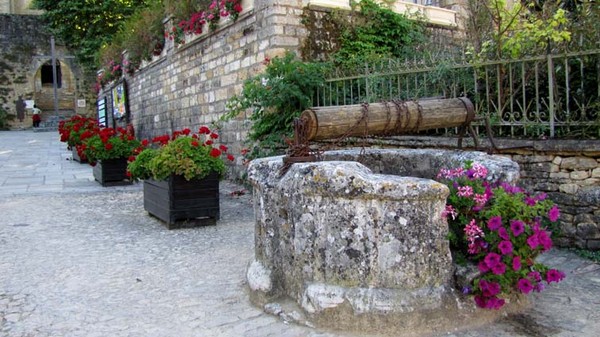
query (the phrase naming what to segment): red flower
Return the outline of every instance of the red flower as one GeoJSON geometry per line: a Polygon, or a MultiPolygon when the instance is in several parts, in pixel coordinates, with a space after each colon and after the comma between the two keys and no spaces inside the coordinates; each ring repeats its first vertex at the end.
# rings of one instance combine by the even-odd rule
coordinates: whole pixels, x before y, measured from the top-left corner
{"type": "Polygon", "coordinates": [[[219,149],[213,148],[210,153],[210,157],[211,156],[215,158],[219,157],[221,155],[221,151],[219,149]]]}
{"type": "Polygon", "coordinates": [[[189,128],[186,128],[182,130],[182,133],[187,136],[188,135],[192,132],[191,131],[189,128]]]}
{"type": "Polygon", "coordinates": [[[137,157],[133,156],[129,156],[128,159],[129,162],[131,162],[135,161],[135,158],[137,157]]]}
{"type": "Polygon", "coordinates": [[[209,128],[205,126],[201,126],[199,129],[199,133],[202,134],[210,134],[211,132],[209,128]]]}
{"type": "Polygon", "coordinates": [[[145,147],[149,145],[149,141],[147,139],[143,139],[145,140],[142,140],[141,145],[145,147]]]}
{"type": "Polygon", "coordinates": [[[105,149],[109,151],[113,148],[113,145],[111,143],[107,143],[106,145],[105,143],[105,149]]]}
{"type": "Polygon", "coordinates": [[[249,149],[245,148],[241,150],[241,153],[244,157],[249,151],[249,149]]]}
{"type": "Polygon", "coordinates": [[[215,139],[217,139],[219,137],[218,134],[214,133],[211,133],[210,136],[210,138],[215,139]]]}
{"type": "Polygon", "coordinates": [[[228,150],[227,146],[223,145],[220,145],[219,148],[221,151],[225,152],[229,151],[228,150]]]}
{"type": "Polygon", "coordinates": [[[233,162],[235,158],[234,157],[233,155],[229,154],[227,155],[227,159],[233,162]]]}
{"type": "Polygon", "coordinates": [[[239,3],[238,3],[234,5],[233,10],[238,13],[241,13],[243,9],[242,8],[241,4],[239,3]]]}
{"type": "Polygon", "coordinates": [[[209,146],[213,144],[213,141],[211,140],[207,140],[205,143],[205,145],[209,146]]]}
{"type": "Polygon", "coordinates": [[[192,146],[194,147],[198,147],[199,145],[199,143],[195,140],[194,139],[191,143],[192,146]]]}

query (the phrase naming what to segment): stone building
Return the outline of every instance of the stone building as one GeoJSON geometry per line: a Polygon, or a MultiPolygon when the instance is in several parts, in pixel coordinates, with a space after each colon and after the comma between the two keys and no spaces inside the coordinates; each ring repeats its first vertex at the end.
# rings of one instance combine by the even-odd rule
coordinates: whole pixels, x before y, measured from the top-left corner
{"type": "Polygon", "coordinates": [[[27,103],[27,107],[24,120],[12,119],[8,122],[11,128],[24,128],[31,127],[31,108],[34,103],[42,110],[42,122],[57,113],[61,116],[87,112],[84,98],[85,90],[80,89],[81,72],[73,56],[57,41],[56,46],[58,112],[54,108],[53,75],[51,57],[51,37],[48,30],[40,20],[39,11],[29,9],[30,1],[19,1],[5,0],[0,2],[0,106],[9,115],[16,116],[16,107],[15,103],[20,97],[27,103]]]}

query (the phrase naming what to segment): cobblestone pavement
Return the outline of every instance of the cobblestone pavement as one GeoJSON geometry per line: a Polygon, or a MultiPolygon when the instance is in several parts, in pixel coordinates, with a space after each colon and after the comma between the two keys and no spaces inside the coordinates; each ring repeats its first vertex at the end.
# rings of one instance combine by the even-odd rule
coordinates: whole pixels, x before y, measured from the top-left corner
{"type": "MultiPolygon", "coordinates": [[[[71,156],[58,141],[55,133],[0,132],[0,337],[123,336],[157,337],[178,336],[247,336],[348,337],[357,335],[324,331],[287,323],[251,305],[246,294],[244,279],[245,269],[253,254],[253,212],[249,195],[234,196],[230,193],[244,188],[228,182],[221,183],[221,220],[214,226],[169,231],[157,220],[147,215],[143,208],[140,184],[123,187],[102,187],[92,180],[91,167],[67,160],[71,156]]],[[[443,336],[597,336],[600,329],[600,266],[561,250],[554,250],[544,256],[545,262],[566,272],[568,277],[563,283],[550,286],[539,296],[533,296],[533,307],[524,313],[507,317],[490,326],[467,332],[451,333],[443,336]]],[[[403,334],[399,326],[398,337],[403,334]]]]}

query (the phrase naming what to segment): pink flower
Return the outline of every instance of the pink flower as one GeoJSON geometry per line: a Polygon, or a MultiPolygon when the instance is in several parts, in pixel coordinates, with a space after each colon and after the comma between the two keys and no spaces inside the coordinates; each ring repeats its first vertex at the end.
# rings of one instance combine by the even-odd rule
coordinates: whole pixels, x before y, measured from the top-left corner
{"type": "Polygon", "coordinates": [[[478,163],[474,163],[472,166],[473,174],[473,178],[482,179],[486,177],[488,173],[488,171],[486,167],[478,163]]]}
{"type": "Polygon", "coordinates": [[[498,310],[499,309],[505,304],[505,300],[494,296],[492,297],[488,297],[488,298],[481,296],[477,295],[474,299],[477,306],[481,308],[498,310]]]}
{"type": "Polygon", "coordinates": [[[511,231],[512,231],[514,236],[517,237],[524,232],[525,228],[525,226],[523,222],[519,220],[512,220],[510,224],[511,231]]]}
{"type": "Polygon", "coordinates": [[[485,256],[484,260],[486,264],[489,268],[493,268],[495,266],[501,261],[501,256],[495,253],[489,253],[485,256]]]}
{"type": "Polygon", "coordinates": [[[548,214],[548,218],[553,222],[557,221],[560,215],[560,212],[557,206],[555,205],[549,210],[548,214]]]}
{"type": "Polygon", "coordinates": [[[471,197],[473,194],[473,190],[471,186],[462,186],[458,188],[457,196],[458,195],[462,197],[471,197]]]}
{"type": "Polygon", "coordinates": [[[484,262],[486,261],[480,261],[478,264],[478,268],[481,273],[485,273],[489,271],[490,269],[486,263],[484,262]]]}
{"type": "Polygon", "coordinates": [[[539,237],[535,234],[533,234],[527,239],[527,243],[532,250],[536,249],[539,245],[540,244],[538,238],[539,237]]]}
{"type": "Polygon", "coordinates": [[[561,281],[565,278],[565,274],[562,272],[555,269],[550,269],[546,274],[546,280],[549,285],[552,282],[557,282],[557,283],[561,281]]]}
{"type": "Polygon", "coordinates": [[[530,293],[533,289],[533,286],[530,280],[525,278],[526,279],[521,278],[517,283],[517,287],[522,293],[526,294],[530,293]]]}
{"type": "Polygon", "coordinates": [[[506,266],[504,263],[500,262],[501,263],[498,263],[493,267],[491,269],[494,275],[503,275],[506,271],[506,266]]]}
{"type": "Polygon", "coordinates": [[[549,236],[547,231],[541,230],[536,233],[537,235],[538,241],[540,245],[542,245],[544,251],[545,251],[549,250],[552,246],[552,241],[549,236]]]}
{"type": "Polygon", "coordinates": [[[499,283],[487,281],[483,278],[479,283],[479,288],[481,289],[482,293],[485,297],[491,297],[496,295],[500,292],[501,288],[499,283]]]}
{"type": "Polygon", "coordinates": [[[514,256],[512,262],[512,267],[514,271],[517,271],[521,269],[521,263],[520,256],[514,256]]]}
{"type": "Polygon", "coordinates": [[[531,271],[533,272],[529,272],[527,275],[528,278],[536,282],[540,282],[541,281],[541,277],[540,273],[536,271],[531,271]]]}
{"type": "Polygon", "coordinates": [[[512,241],[503,240],[505,241],[500,242],[499,246],[498,244],[498,248],[504,256],[512,253],[513,251],[513,246],[511,242],[512,241]]]}
{"type": "Polygon", "coordinates": [[[525,200],[525,204],[529,206],[535,206],[535,205],[537,201],[535,198],[530,197],[526,197],[525,200]]]}
{"type": "MultiPolygon", "coordinates": [[[[449,214],[452,218],[452,220],[455,220],[457,215],[457,213],[455,209],[454,209],[452,205],[446,205],[445,209],[442,212],[442,216],[446,218],[447,218],[449,214]]],[[[247,149],[245,149],[246,151],[246,153],[242,153],[244,156],[247,152],[247,149]]],[[[244,152],[244,150],[241,151],[244,152]]]]}
{"type": "Polygon", "coordinates": [[[502,220],[501,216],[494,216],[489,219],[487,223],[488,228],[493,231],[498,230],[502,225],[502,220]]]}
{"type": "Polygon", "coordinates": [[[474,195],[474,199],[476,203],[476,204],[480,205],[484,205],[488,200],[488,198],[486,194],[476,194],[474,195]]]}
{"type": "Polygon", "coordinates": [[[510,240],[510,237],[506,228],[502,227],[500,228],[499,228],[497,232],[500,238],[502,238],[504,240],[510,240]]]}

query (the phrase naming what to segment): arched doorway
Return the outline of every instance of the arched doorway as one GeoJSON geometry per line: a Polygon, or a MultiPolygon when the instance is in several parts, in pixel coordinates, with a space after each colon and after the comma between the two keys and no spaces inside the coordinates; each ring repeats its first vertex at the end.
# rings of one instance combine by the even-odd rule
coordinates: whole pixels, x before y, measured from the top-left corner
{"type": "MultiPolygon", "coordinates": [[[[76,79],[70,66],[61,60],[56,60],[57,86],[58,102],[59,114],[64,115],[72,115],[76,109],[76,79]]],[[[38,66],[34,78],[34,99],[37,106],[44,112],[54,112],[54,94],[53,81],[52,60],[46,60],[38,66]]]]}

